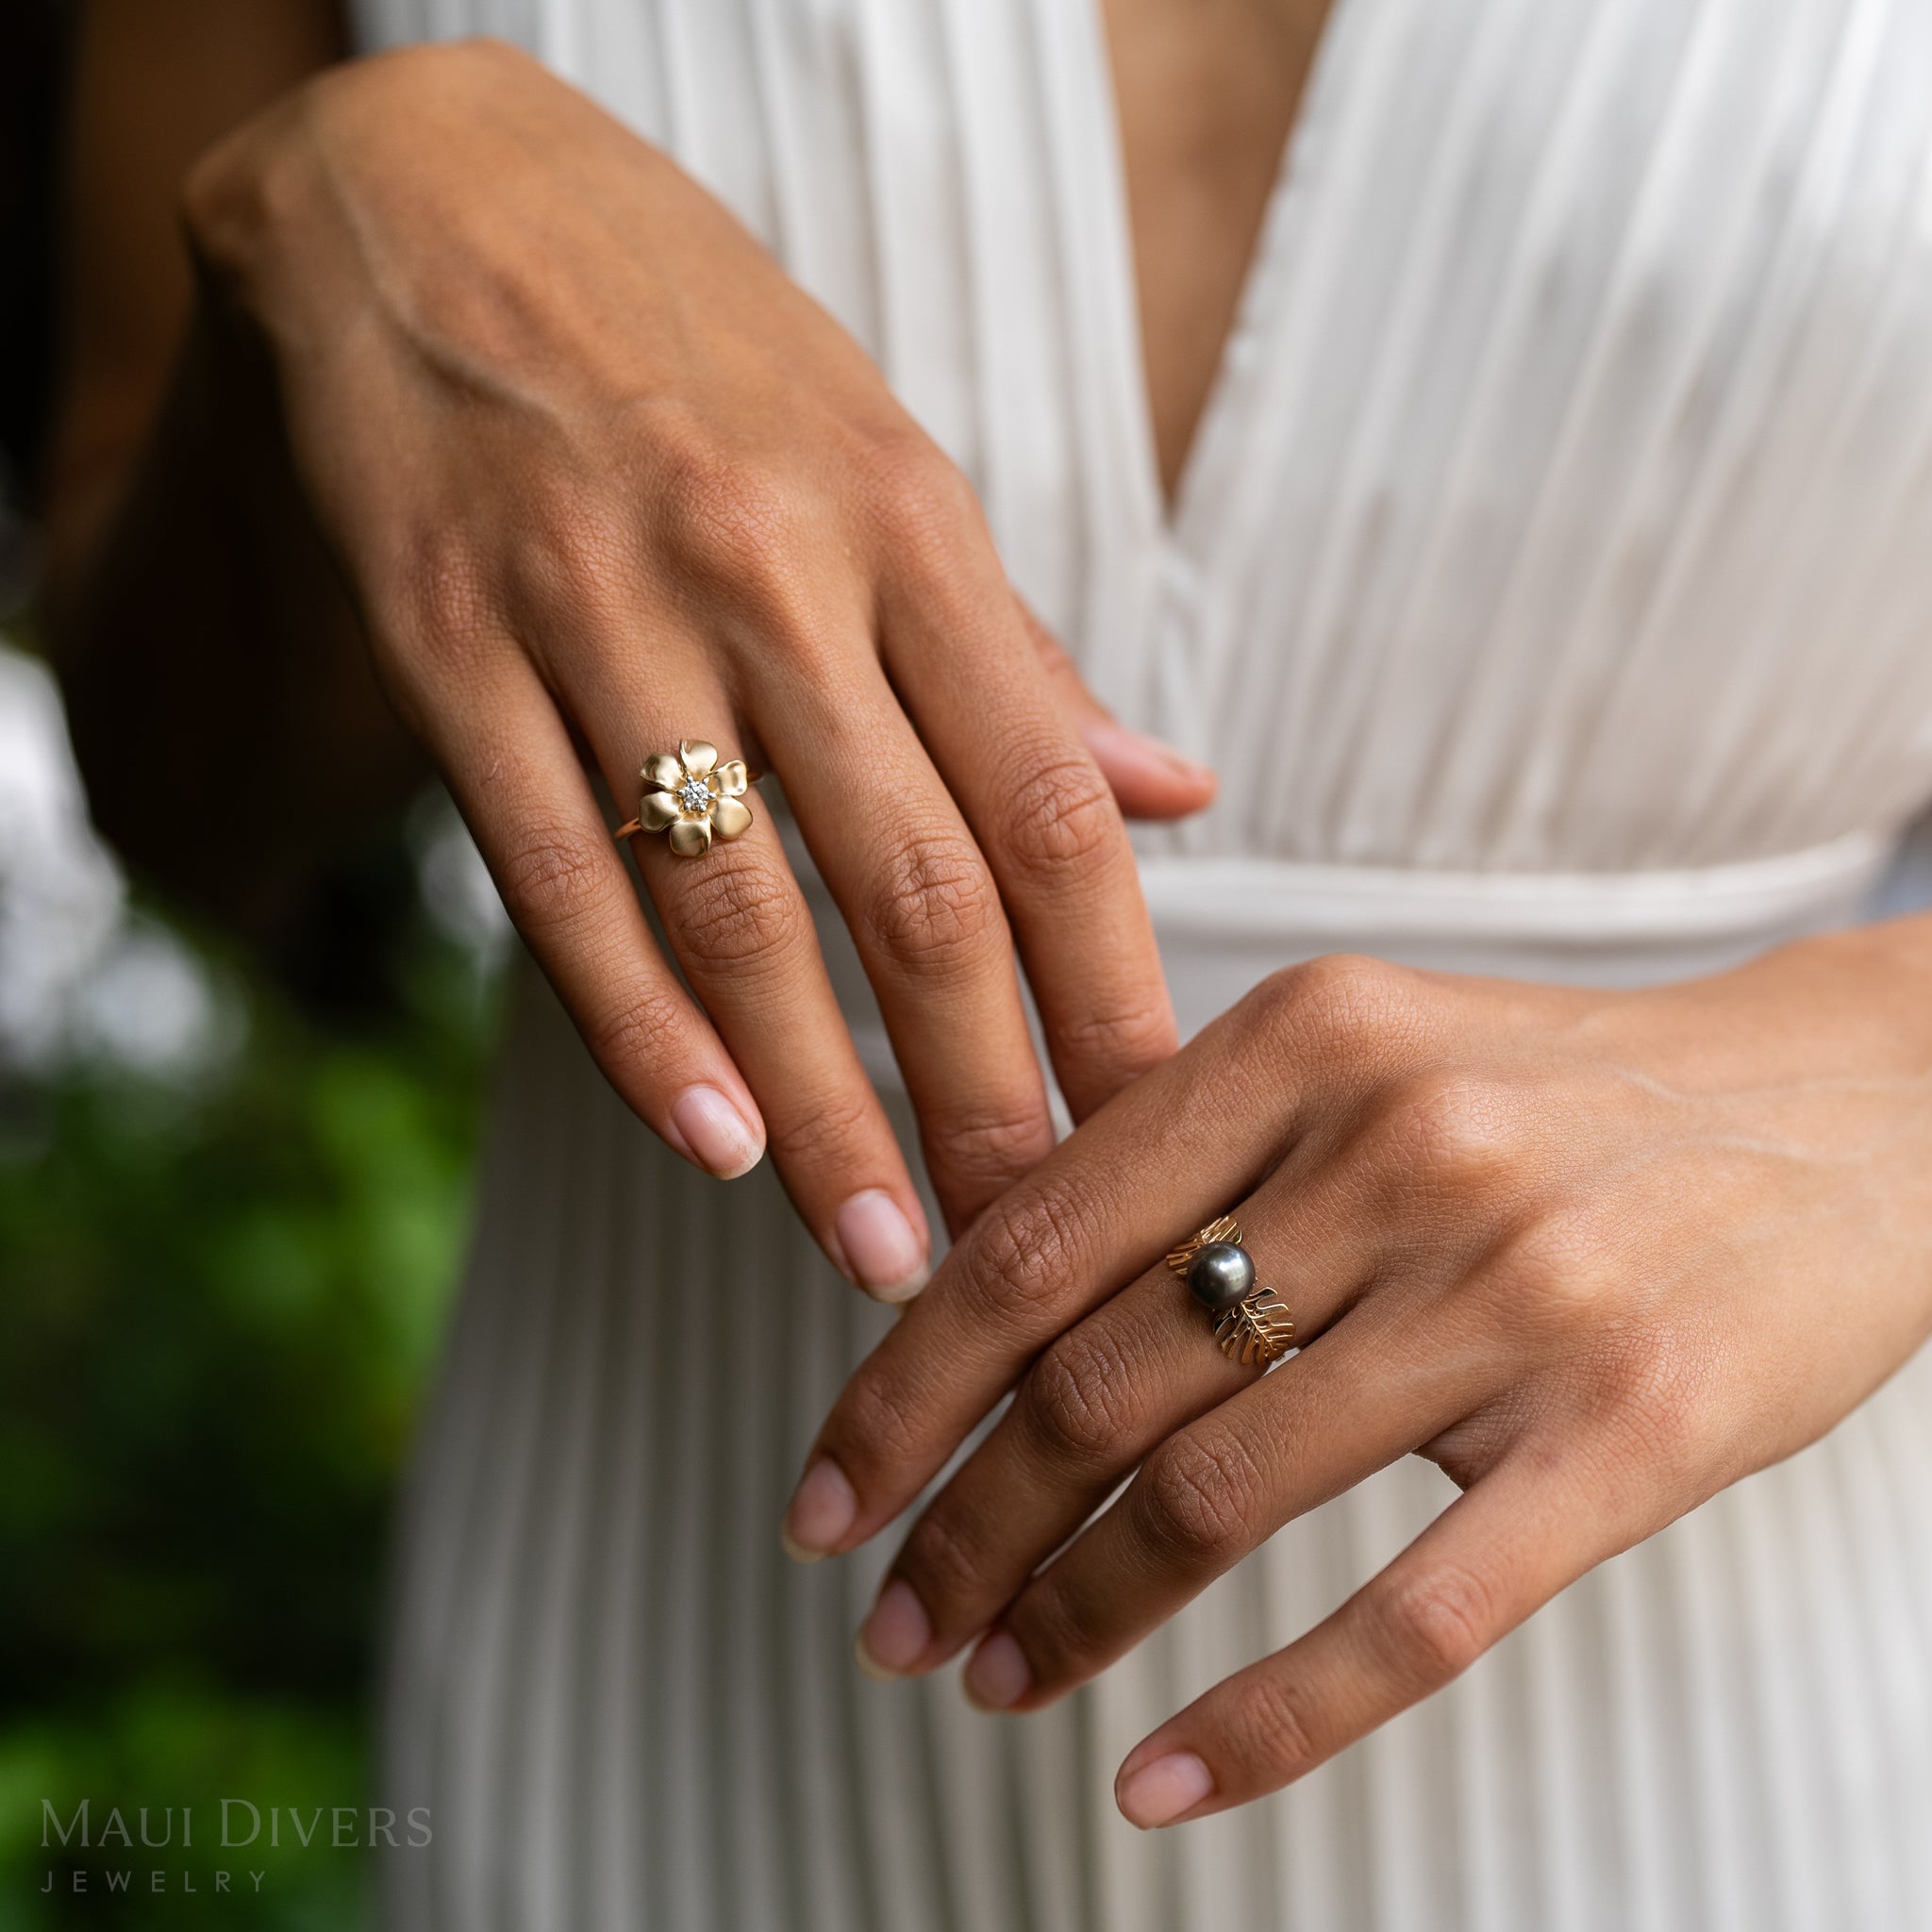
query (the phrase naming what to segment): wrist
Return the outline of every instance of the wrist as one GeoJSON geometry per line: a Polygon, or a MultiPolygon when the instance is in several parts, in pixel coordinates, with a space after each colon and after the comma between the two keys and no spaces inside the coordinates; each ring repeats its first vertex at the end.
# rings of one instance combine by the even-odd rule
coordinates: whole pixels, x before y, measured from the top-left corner
{"type": "Polygon", "coordinates": [[[1790,942],[1714,983],[1730,989],[1741,1005],[1740,1017],[1767,1046],[1782,1041],[1821,1075],[1892,1077],[1932,1074],[1932,913],[1920,913],[1825,933],[1790,942]]]}
{"type": "Polygon", "coordinates": [[[179,197],[181,228],[203,277],[276,334],[332,331],[344,305],[328,300],[330,291],[357,291],[388,270],[419,268],[438,242],[464,232],[478,211],[477,184],[510,148],[554,145],[557,98],[576,96],[527,55],[502,42],[481,39],[408,47],[341,64],[315,75],[208,149],[186,174],[179,197]],[[385,242],[395,233],[408,242],[398,260],[385,242]]]}
{"type": "Polygon", "coordinates": [[[310,90],[338,83],[333,75],[309,83],[224,137],[195,161],[182,180],[178,205],[182,232],[202,283],[253,309],[286,239],[312,228],[319,173],[305,122],[310,90]]]}

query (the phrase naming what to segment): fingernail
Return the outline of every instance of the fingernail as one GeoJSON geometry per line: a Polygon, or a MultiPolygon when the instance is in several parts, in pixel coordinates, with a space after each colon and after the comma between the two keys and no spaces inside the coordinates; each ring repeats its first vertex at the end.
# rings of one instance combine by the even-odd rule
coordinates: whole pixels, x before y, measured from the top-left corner
{"type": "Polygon", "coordinates": [[[779,1535],[787,1554],[800,1563],[815,1562],[835,1549],[851,1526],[858,1508],[855,1491],[838,1465],[823,1456],[811,1462],[792,1496],[779,1535]]]}
{"type": "Polygon", "coordinates": [[[967,1665],[961,1685],[969,1698],[983,1709],[997,1711],[1008,1709],[1032,1687],[1031,1671],[1017,1641],[1006,1631],[995,1631],[983,1640],[967,1665]]]}
{"type": "Polygon", "coordinates": [[[763,1154],[763,1141],[724,1093],[707,1086],[693,1086],[681,1094],[671,1109],[671,1122],[698,1163],[719,1178],[736,1178],[756,1166],[763,1154]]]}
{"type": "Polygon", "coordinates": [[[841,1207],[835,1220],[835,1233],[850,1274],[865,1291],[885,1302],[901,1302],[917,1293],[928,1278],[925,1246],[904,1212],[887,1191],[872,1188],[853,1195],[841,1207]]]}
{"type": "Polygon", "coordinates": [[[904,1676],[921,1658],[932,1641],[931,1621],[912,1588],[900,1578],[887,1584],[858,1634],[856,1658],[867,1675],[881,1681],[904,1676]]]}
{"type": "Polygon", "coordinates": [[[1118,746],[1131,753],[1156,761],[1171,772],[1194,780],[1215,777],[1212,768],[1194,761],[1162,741],[1110,721],[1093,727],[1096,732],[1113,738],[1118,746]]]}
{"type": "Polygon", "coordinates": [[[1189,758],[1174,747],[1160,741],[1141,736],[1141,742],[1154,756],[1174,772],[1193,780],[1214,779],[1216,774],[1212,767],[1189,758]]]}
{"type": "Polygon", "coordinates": [[[1196,1755],[1188,1751],[1161,1756],[1123,1780],[1116,1793],[1118,1807],[1130,1823],[1146,1830],[1160,1826],[1188,1812],[1213,1793],[1214,1781],[1207,1764],[1196,1755]]]}

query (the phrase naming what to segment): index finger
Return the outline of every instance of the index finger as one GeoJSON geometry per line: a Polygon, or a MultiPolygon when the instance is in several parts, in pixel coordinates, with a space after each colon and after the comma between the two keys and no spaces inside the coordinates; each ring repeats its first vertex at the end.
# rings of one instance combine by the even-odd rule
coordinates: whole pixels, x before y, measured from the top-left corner
{"type": "Polygon", "coordinates": [[[1275,1029],[1245,1004],[1207,1029],[1188,1049],[1119,1095],[982,1215],[946,1257],[927,1288],[847,1383],[819,1434],[787,1524],[793,1548],[815,1555],[848,1549],[867,1540],[909,1503],[1048,1341],[1136,1277],[1157,1267],[1172,1245],[1244,1197],[1286,1152],[1301,1096],[1278,1062],[1275,1029]]]}

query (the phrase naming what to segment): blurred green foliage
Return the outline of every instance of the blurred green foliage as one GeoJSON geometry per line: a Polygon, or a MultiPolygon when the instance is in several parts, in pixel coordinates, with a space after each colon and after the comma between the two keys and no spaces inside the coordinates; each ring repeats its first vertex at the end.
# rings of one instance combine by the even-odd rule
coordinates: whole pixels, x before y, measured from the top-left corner
{"type": "Polygon", "coordinates": [[[326,1023],[240,960],[198,947],[247,1010],[246,1047],[225,1067],[173,1089],[113,1066],[79,1066],[0,1090],[0,1932],[64,1926],[242,1924],[267,1932],[364,1924],[367,1857],[321,1848],[224,1854],[216,1844],[222,1796],[302,1808],[367,1804],[373,1657],[389,1513],[458,1255],[493,995],[475,960],[415,915],[391,941],[387,1010],[326,1023]],[[42,1797],[65,1818],[89,1797],[96,1834],[109,1805],[123,1806],[136,1849],[42,1851],[42,1797]],[[158,1839],[164,1806],[195,1807],[192,1854],[141,1850],[134,1808],[147,1804],[158,1839]],[[258,1896],[217,1901],[210,1875],[245,1860],[268,1874],[258,1896]],[[108,1892],[108,1870],[133,1869],[140,1898],[108,1892]],[[75,1863],[91,1874],[84,1896],[69,1890],[75,1863]],[[168,1870],[165,1893],[147,1890],[154,1866],[168,1870]]]}

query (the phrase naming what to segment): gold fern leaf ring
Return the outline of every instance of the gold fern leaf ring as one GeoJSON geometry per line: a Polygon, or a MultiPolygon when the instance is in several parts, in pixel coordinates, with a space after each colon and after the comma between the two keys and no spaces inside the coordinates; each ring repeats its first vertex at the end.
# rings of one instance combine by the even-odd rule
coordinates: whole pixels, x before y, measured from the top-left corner
{"type": "Polygon", "coordinates": [[[672,851],[684,858],[700,858],[715,841],[730,841],[741,835],[754,821],[744,795],[760,775],[741,760],[721,761],[717,748],[707,741],[681,739],[677,753],[658,753],[646,759],[641,771],[642,790],[638,816],[617,828],[613,835],[619,841],[639,833],[666,833],[672,851]]]}
{"type": "Polygon", "coordinates": [[[1242,1231],[1232,1217],[1224,1216],[1202,1229],[1170,1252],[1166,1264],[1185,1284],[1195,1300],[1215,1321],[1215,1338],[1224,1355],[1244,1366],[1270,1365],[1293,1348],[1294,1325],[1290,1310],[1272,1289],[1258,1285],[1255,1264],[1244,1247],[1242,1231]]]}

